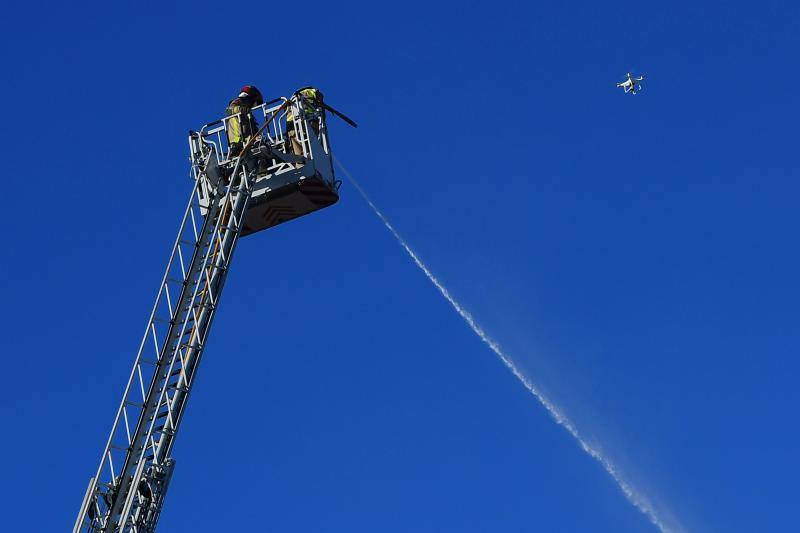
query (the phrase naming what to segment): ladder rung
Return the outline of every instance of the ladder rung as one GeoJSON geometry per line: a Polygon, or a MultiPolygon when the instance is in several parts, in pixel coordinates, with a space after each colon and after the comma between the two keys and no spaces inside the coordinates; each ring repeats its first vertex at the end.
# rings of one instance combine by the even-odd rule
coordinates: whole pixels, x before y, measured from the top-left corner
{"type": "Polygon", "coordinates": [[[199,349],[203,346],[201,342],[196,342],[191,344],[187,343],[181,343],[178,347],[185,349],[199,349]]]}
{"type": "Polygon", "coordinates": [[[223,268],[218,265],[219,264],[214,263],[212,264],[207,265],[204,267],[210,271],[214,271],[212,270],[217,269],[223,268]]]}
{"type": "Polygon", "coordinates": [[[176,434],[175,433],[174,429],[169,428],[165,428],[165,425],[162,425],[154,429],[154,432],[159,432],[166,435],[174,436],[176,434]]]}
{"type": "Polygon", "coordinates": [[[172,390],[184,392],[188,392],[190,390],[185,385],[180,387],[176,384],[173,384],[168,386],[168,390],[172,390]]]}

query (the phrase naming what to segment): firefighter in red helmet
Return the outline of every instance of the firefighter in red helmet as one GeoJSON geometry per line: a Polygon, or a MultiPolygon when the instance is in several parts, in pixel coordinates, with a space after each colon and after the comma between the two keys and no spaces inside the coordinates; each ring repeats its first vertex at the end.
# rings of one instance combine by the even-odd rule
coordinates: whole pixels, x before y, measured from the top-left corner
{"type": "Polygon", "coordinates": [[[251,112],[252,108],[263,104],[264,100],[262,94],[255,86],[249,85],[245,85],[240,91],[239,95],[234,99],[230,101],[226,109],[226,127],[227,131],[231,157],[235,157],[240,154],[244,145],[258,130],[258,125],[251,112]]]}

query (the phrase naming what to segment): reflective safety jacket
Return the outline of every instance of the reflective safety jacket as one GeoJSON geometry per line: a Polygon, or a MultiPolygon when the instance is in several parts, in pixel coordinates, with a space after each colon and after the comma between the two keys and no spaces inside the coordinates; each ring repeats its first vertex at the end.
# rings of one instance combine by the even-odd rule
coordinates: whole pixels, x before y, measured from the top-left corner
{"type": "Polygon", "coordinates": [[[226,116],[231,118],[227,120],[227,128],[228,140],[230,145],[247,142],[252,135],[258,131],[258,125],[255,119],[250,112],[251,106],[242,101],[239,97],[230,102],[226,110],[226,116]]]}
{"type": "MultiPolygon", "coordinates": [[[[303,102],[304,114],[307,117],[313,115],[321,106],[324,97],[321,91],[311,86],[300,89],[296,93],[303,102]]],[[[287,121],[294,121],[293,108],[290,106],[287,116],[287,121]]]]}

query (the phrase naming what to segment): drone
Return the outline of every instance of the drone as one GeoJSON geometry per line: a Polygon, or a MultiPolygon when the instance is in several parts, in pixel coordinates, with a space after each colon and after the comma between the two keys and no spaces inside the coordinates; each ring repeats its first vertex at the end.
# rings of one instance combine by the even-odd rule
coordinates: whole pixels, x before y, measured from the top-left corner
{"type": "Polygon", "coordinates": [[[629,72],[626,76],[627,79],[625,81],[615,84],[619,88],[623,88],[625,93],[630,93],[635,95],[639,91],[641,91],[642,87],[640,82],[644,81],[644,76],[635,77],[629,72]]]}

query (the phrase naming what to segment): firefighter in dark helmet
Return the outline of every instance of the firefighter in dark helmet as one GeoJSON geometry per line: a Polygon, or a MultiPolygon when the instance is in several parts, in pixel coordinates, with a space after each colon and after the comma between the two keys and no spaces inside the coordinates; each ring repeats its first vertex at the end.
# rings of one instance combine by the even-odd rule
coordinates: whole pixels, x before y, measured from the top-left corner
{"type": "Polygon", "coordinates": [[[287,131],[291,144],[293,154],[297,156],[304,156],[302,140],[303,135],[298,133],[301,128],[299,121],[295,122],[295,114],[299,113],[302,117],[307,119],[307,123],[312,129],[314,134],[319,134],[320,128],[320,113],[323,113],[323,100],[324,96],[320,90],[310,86],[300,89],[295,93],[301,105],[290,107],[286,117],[287,131]]]}

